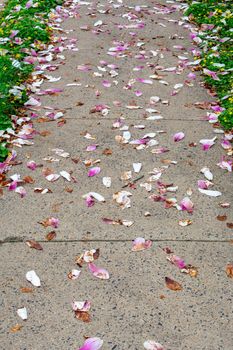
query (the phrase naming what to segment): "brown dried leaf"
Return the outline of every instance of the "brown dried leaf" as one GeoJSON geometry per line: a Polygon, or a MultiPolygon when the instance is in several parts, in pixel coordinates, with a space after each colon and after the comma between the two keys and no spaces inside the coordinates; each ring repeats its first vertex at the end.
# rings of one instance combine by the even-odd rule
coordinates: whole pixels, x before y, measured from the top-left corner
{"type": "Polygon", "coordinates": [[[23,179],[24,182],[26,183],[30,183],[31,184],[35,182],[35,180],[30,176],[25,176],[23,179]]]}
{"type": "Polygon", "coordinates": [[[198,144],[194,142],[190,142],[192,143],[189,143],[189,147],[196,147],[197,145],[198,144]]]}
{"type": "Polygon", "coordinates": [[[197,277],[198,273],[198,269],[196,267],[192,266],[188,266],[188,274],[192,277],[197,277]]]}
{"type": "Polygon", "coordinates": [[[82,311],[78,310],[76,310],[75,313],[75,317],[80,320],[86,323],[89,323],[91,320],[90,314],[87,312],[82,311]]]}
{"type": "Polygon", "coordinates": [[[177,282],[173,280],[168,277],[165,277],[165,280],[167,288],[169,288],[171,290],[175,291],[179,291],[183,289],[183,287],[177,282]]]}
{"type": "Polygon", "coordinates": [[[23,326],[18,324],[17,324],[11,328],[10,331],[11,333],[15,333],[19,331],[20,331],[23,326]]]}
{"type": "Polygon", "coordinates": [[[67,187],[66,186],[65,191],[68,193],[72,193],[73,192],[73,188],[67,187]]]}
{"type": "Polygon", "coordinates": [[[162,248],[162,250],[167,254],[171,254],[174,252],[168,247],[162,248]]]}
{"type": "Polygon", "coordinates": [[[33,288],[27,287],[21,287],[20,290],[22,293],[32,293],[33,292],[33,288]]]}
{"type": "Polygon", "coordinates": [[[54,231],[49,232],[46,236],[45,235],[46,240],[50,241],[54,239],[55,237],[56,239],[56,232],[54,231]]]}
{"type": "Polygon", "coordinates": [[[43,117],[36,119],[37,124],[38,123],[42,123],[49,122],[51,121],[51,119],[43,117]]]}
{"type": "Polygon", "coordinates": [[[31,248],[33,248],[37,250],[43,250],[43,248],[40,243],[39,243],[34,240],[27,240],[25,243],[31,248]]]}
{"type": "Polygon", "coordinates": [[[226,224],[228,228],[233,229],[233,223],[228,223],[226,224]]]}
{"type": "Polygon", "coordinates": [[[44,177],[45,175],[45,177],[54,173],[54,171],[52,169],[48,168],[43,168],[42,173],[44,177]]]}
{"type": "Polygon", "coordinates": [[[39,135],[45,137],[51,135],[51,132],[47,130],[43,130],[45,131],[42,131],[38,134],[41,134],[39,135]]]}
{"type": "Polygon", "coordinates": [[[218,215],[216,218],[217,220],[222,221],[226,221],[227,217],[226,215],[218,215]]]}
{"type": "Polygon", "coordinates": [[[60,119],[58,123],[57,124],[58,127],[61,127],[65,125],[66,124],[66,120],[64,119],[60,119]]]}
{"type": "Polygon", "coordinates": [[[226,273],[229,278],[233,278],[233,263],[228,263],[226,267],[226,273]]]}
{"type": "Polygon", "coordinates": [[[62,202],[58,203],[56,203],[52,205],[52,211],[55,212],[59,212],[60,208],[60,206],[64,203],[62,202]]]}
{"type": "Polygon", "coordinates": [[[100,249],[98,247],[93,255],[94,260],[97,260],[99,257],[100,253],[100,249]]]}
{"type": "Polygon", "coordinates": [[[109,156],[107,155],[112,155],[112,150],[108,148],[107,148],[101,153],[104,155],[109,156]]]}

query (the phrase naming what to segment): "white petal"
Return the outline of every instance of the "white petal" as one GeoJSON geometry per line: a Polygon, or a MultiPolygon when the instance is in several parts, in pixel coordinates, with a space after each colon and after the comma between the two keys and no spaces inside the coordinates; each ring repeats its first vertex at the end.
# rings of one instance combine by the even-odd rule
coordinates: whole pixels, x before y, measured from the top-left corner
{"type": "Polygon", "coordinates": [[[17,312],[18,316],[22,318],[23,320],[27,320],[27,311],[26,307],[22,308],[21,308],[17,310],[17,312]]]}
{"type": "Polygon", "coordinates": [[[32,271],[28,271],[26,274],[26,279],[30,282],[31,282],[33,286],[39,287],[41,286],[40,279],[34,270],[30,270],[32,271]]]}
{"type": "Polygon", "coordinates": [[[203,173],[206,178],[211,181],[212,179],[213,181],[213,175],[209,169],[210,168],[205,167],[201,169],[201,173],[203,173]]]}
{"type": "Polygon", "coordinates": [[[60,175],[68,181],[70,182],[71,180],[71,176],[68,172],[64,171],[60,171],[60,175]]]}
{"type": "Polygon", "coordinates": [[[97,200],[97,201],[101,202],[105,202],[105,198],[101,195],[98,193],[94,192],[90,192],[82,196],[84,199],[89,198],[87,197],[91,196],[97,200]]]}
{"type": "Polygon", "coordinates": [[[142,167],[142,163],[133,163],[133,168],[135,173],[139,173],[142,167]]]}
{"type": "Polygon", "coordinates": [[[206,195],[214,197],[217,197],[222,195],[222,193],[218,191],[208,190],[203,189],[199,188],[198,187],[199,192],[203,193],[201,194],[206,194],[206,195]]]}
{"type": "Polygon", "coordinates": [[[111,177],[103,177],[102,181],[104,186],[106,186],[108,188],[112,187],[111,186],[111,177]]]}

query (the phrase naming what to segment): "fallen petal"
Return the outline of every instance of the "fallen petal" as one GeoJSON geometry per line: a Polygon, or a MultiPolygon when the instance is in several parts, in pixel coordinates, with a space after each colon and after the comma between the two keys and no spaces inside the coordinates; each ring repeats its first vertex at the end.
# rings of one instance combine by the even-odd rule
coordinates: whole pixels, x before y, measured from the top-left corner
{"type": "Polygon", "coordinates": [[[145,349],[148,350],[165,350],[165,348],[159,343],[152,340],[147,340],[149,341],[145,341],[144,344],[143,343],[145,349]]]}
{"type": "Polygon", "coordinates": [[[151,240],[147,240],[147,241],[143,238],[141,237],[136,238],[133,242],[132,251],[140,251],[150,248],[152,246],[152,242],[151,240]]]}
{"type": "Polygon", "coordinates": [[[93,167],[95,168],[91,168],[88,172],[88,177],[92,177],[100,173],[101,170],[100,167],[93,167]]]}
{"type": "Polygon", "coordinates": [[[184,140],[185,134],[183,132],[179,132],[175,134],[174,133],[173,138],[174,142],[178,142],[182,140],[183,138],[184,140]]]}
{"type": "Polygon", "coordinates": [[[199,192],[202,192],[200,193],[205,194],[209,196],[216,197],[221,196],[222,194],[222,193],[218,191],[208,190],[200,188],[198,188],[199,192]]]}
{"type": "Polygon", "coordinates": [[[97,267],[94,263],[89,263],[88,265],[90,272],[92,272],[93,275],[98,278],[102,279],[106,280],[104,279],[109,279],[109,274],[107,270],[102,268],[97,267]]]}
{"type": "Polygon", "coordinates": [[[23,320],[27,320],[27,311],[26,307],[22,308],[21,308],[17,310],[17,312],[18,316],[22,318],[23,320]]]}
{"type": "Polygon", "coordinates": [[[100,338],[94,337],[96,338],[88,338],[84,343],[82,347],[76,350],[98,350],[102,347],[103,343],[103,339],[102,341],[100,338]]]}
{"type": "Polygon", "coordinates": [[[40,279],[34,270],[30,270],[32,271],[28,271],[26,274],[26,279],[30,282],[31,282],[33,286],[38,287],[40,287],[41,286],[40,279]]]}

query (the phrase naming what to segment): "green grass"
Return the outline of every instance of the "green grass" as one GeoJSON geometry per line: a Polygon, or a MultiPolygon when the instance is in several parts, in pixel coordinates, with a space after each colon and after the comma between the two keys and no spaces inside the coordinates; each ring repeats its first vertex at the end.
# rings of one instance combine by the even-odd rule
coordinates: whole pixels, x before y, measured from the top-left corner
{"type": "Polygon", "coordinates": [[[201,30],[199,36],[202,40],[199,46],[202,50],[201,57],[201,65],[203,69],[205,68],[216,73],[219,80],[215,80],[211,77],[205,76],[206,85],[212,88],[216,92],[220,106],[225,109],[219,116],[219,120],[221,124],[225,129],[229,130],[233,128],[233,46],[233,4],[232,0],[217,1],[213,0],[204,0],[202,1],[189,1],[189,7],[185,14],[192,21],[193,21],[199,25],[201,30]],[[213,28],[204,28],[204,24],[213,25],[213,28]]]}
{"type": "MultiPolygon", "coordinates": [[[[33,49],[39,52],[40,45],[49,42],[51,31],[48,25],[48,15],[51,9],[64,2],[60,0],[34,0],[35,7],[26,8],[25,6],[29,0],[8,0],[0,14],[0,130],[5,130],[13,126],[11,120],[11,116],[17,113],[27,100],[27,96],[25,86],[21,84],[27,80],[33,70],[32,64],[27,64],[23,61],[27,54],[28,50],[33,49]],[[18,31],[15,36],[11,35],[14,31],[18,31]],[[19,86],[22,89],[14,89],[19,86]],[[19,40],[15,38],[20,38],[19,40]]],[[[5,143],[0,141],[0,163],[4,160],[8,153],[5,143]]]]}

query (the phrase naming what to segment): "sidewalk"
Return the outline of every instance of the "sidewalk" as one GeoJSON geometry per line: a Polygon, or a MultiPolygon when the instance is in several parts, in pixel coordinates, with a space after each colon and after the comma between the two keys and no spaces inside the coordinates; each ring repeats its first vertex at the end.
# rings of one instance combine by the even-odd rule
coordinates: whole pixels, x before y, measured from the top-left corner
{"type": "MultiPolygon", "coordinates": [[[[165,7],[159,7],[157,1],[140,2],[142,8],[128,8],[133,2],[83,2],[75,19],[71,17],[63,21],[62,28],[68,32],[58,34],[77,39],[77,51],[64,51],[65,61],[57,71],[45,73],[61,78],[57,83],[43,83],[41,89],[59,88],[64,90],[61,94],[50,96],[39,96],[43,106],[50,106],[63,111],[65,122],[59,125],[59,120],[50,122],[33,122],[38,132],[32,146],[17,149],[18,157],[22,164],[12,168],[9,175],[31,176],[35,183],[24,185],[28,195],[22,199],[17,193],[5,191],[0,203],[2,221],[1,230],[1,288],[3,292],[1,316],[1,348],[5,350],[80,349],[85,337],[99,337],[104,340],[102,350],[141,350],[145,340],[152,339],[162,344],[166,350],[231,350],[233,342],[232,329],[232,278],[227,278],[225,267],[232,259],[232,230],[227,223],[233,223],[232,208],[223,208],[218,204],[232,202],[232,175],[217,166],[224,152],[220,144],[221,137],[204,118],[207,111],[195,107],[193,103],[213,100],[202,86],[199,74],[191,87],[185,84],[190,69],[183,68],[184,56],[193,61],[190,50],[189,32],[175,22],[181,19],[182,12],[165,13],[165,7]],[[84,265],[79,280],[69,280],[66,275],[73,269],[79,269],[74,259],[86,250],[100,248],[100,256],[95,265],[108,269],[110,280],[101,280],[93,276],[84,265]],[[197,181],[206,179],[200,171],[207,166],[214,175],[212,190],[223,193],[217,199],[198,192],[197,181]],[[182,272],[167,260],[167,254],[161,248],[167,248],[199,270],[196,278],[182,272]],[[74,301],[91,300],[91,323],[76,320],[70,303],[74,301]],[[179,210],[175,207],[165,208],[165,201],[155,195],[167,198],[176,198],[178,204],[188,195],[194,204],[193,214],[179,210]],[[26,271],[35,270],[41,280],[41,287],[23,294],[20,287],[33,287],[25,278],[26,271]],[[73,178],[70,183],[62,177],[50,183],[42,174],[45,168],[51,168],[57,174],[65,169],[73,178]],[[113,194],[119,191],[130,191],[131,208],[122,209],[113,199],[113,194]],[[139,252],[131,252],[132,242],[137,236],[153,241],[152,248],[139,252]],[[106,202],[87,207],[82,196],[94,191],[104,196],[106,202]],[[100,167],[100,174],[88,178],[89,169],[82,161],[99,160],[94,166],[100,167]],[[207,152],[201,149],[200,139],[212,139],[215,135],[219,139],[207,152]],[[166,276],[182,284],[182,291],[169,290],[165,283],[166,276]],[[133,221],[132,226],[106,224],[102,218],[133,221]],[[59,218],[60,224],[57,229],[39,224],[50,217],[59,218]],[[146,183],[151,175],[159,175],[150,192],[140,185],[146,183]],[[143,149],[137,149],[137,145],[130,144],[131,140],[142,139],[146,133],[147,146],[143,149]],[[25,243],[29,238],[41,243],[43,250],[30,249],[25,243]],[[17,309],[27,307],[28,319],[23,322],[17,315],[17,309]],[[31,159],[44,166],[30,171],[25,164],[31,159]],[[96,105],[107,105],[108,114],[93,111],[96,105]],[[182,131],[186,137],[179,142],[173,142],[173,135],[182,131]],[[70,154],[66,159],[53,152],[56,147],[70,154]],[[102,182],[102,177],[111,177],[112,185],[107,189],[102,182]],[[35,193],[34,188],[49,188],[53,193],[35,193]],[[47,242],[45,235],[54,230],[57,238],[47,242]],[[190,219],[192,224],[185,227],[179,226],[179,220],[190,219]],[[133,172],[133,163],[142,163],[140,173],[133,172]],[[125,171],[132,171],[132,179],[122,181],[125,171]],[[175,84],[184,84],[175,95],[171,97],[175,84]],[[169,151],[158,155],[150,150],[165,148],[169,151]],[[124,26],[145,23],[145,28],[128,28],[124,26]],[[166,187],[178,186],[177,192],[166,192],[166,187]],[[17,332],[9,331],[17,324],[24,326],[17,332]],[[161,97],[157,103],[150,104],[151,96],[161,97]],[[217,215],[227,215],[226,221],[216,220],[217,215]],[[149,116],[162,115],[162,119],[148,120],[149,116]],[[96,150],[88,152],[86,147],[96,144],[96,150]],[[120,137],[127,136],[130,131],[128,144],[120,137]],[[43,160],[52,156],[60,161],[43,160]],[[134,186],[124,186],[136,179],[134,186]],[[163,70],[170,67],[176,67],[174,71],[163,70]],[[147,108],[158,110],[151,114],[147,108]],[[146,83],[136,78],[150,80],[146,83]],[[121,124],[117,129],[116,120],[121,124]]],[[[47,109],[40,108],[40,117],[44,117],[47,109]]],[[[161,0],[160,5],[173,6],[161,0]]]]}

